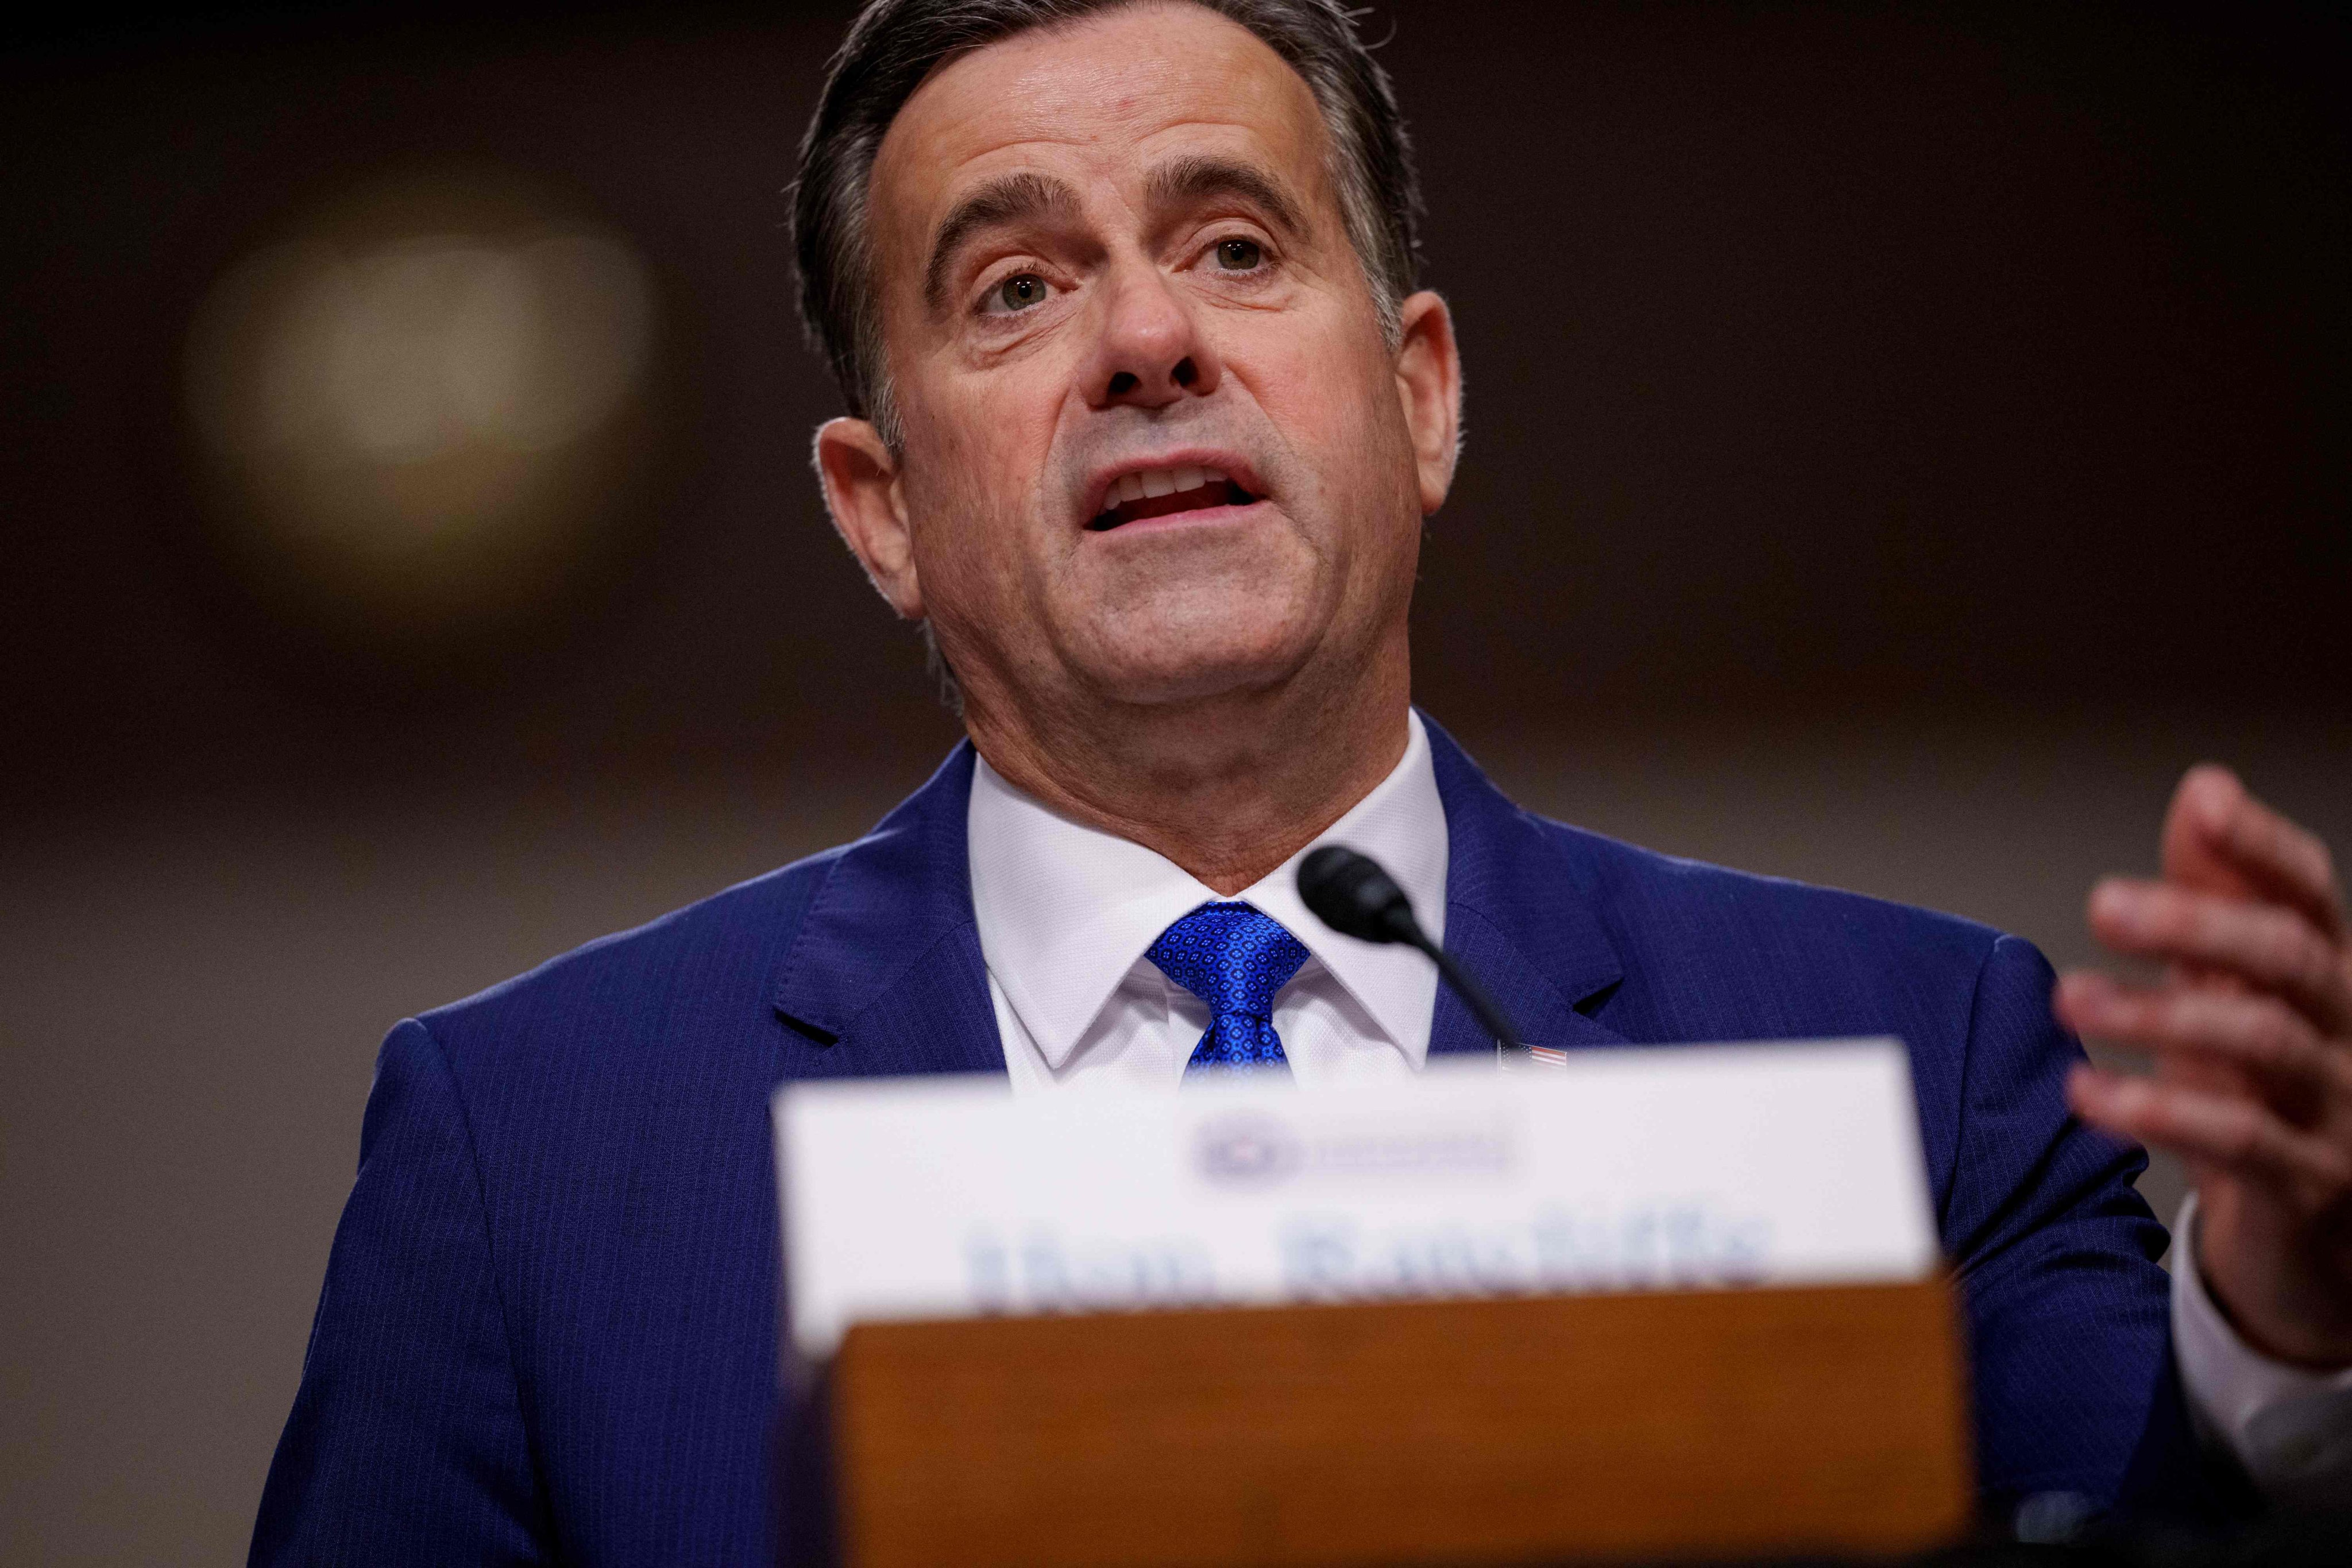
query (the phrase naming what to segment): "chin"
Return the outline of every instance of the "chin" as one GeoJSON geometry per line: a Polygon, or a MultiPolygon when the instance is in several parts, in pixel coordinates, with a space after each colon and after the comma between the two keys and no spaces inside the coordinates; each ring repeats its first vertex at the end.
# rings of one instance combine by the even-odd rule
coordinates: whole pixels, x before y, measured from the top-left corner
{"type": "Polygon", "coordinates": [[[1143,705],[1161,705],[1206,700],[1278,685],[1296,672],[1312,649],[1313,635],[1305,626],[1272,624],[1261,620],[1221,629],[1195,625],[1174,630],[1133,623],[1105,630],[1079,664],[1097,690],[1117,701],[1143,705]]]}

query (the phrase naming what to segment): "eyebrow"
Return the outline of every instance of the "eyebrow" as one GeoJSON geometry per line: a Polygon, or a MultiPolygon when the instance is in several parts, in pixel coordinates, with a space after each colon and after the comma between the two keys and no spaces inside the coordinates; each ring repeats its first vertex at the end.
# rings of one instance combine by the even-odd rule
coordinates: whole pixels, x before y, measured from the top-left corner
{"type": "Polygon", "coordinates": [[[1147,182],[1147,194],[1155,207],[1197,203],[1220,196],[1242,198],[1260,207],[1276,225],[1296,235],[1307,228],[1301,205],[1275,177],[1245,163],[1197,153],[1173,160],[1154,170],[1147,182]]]}
{"type": "MultiPolygon", "coordinates": [[[[1063,182],[1032,172],[1005,174],[982,184],[956,205],[936,233],[926,265],[923,293],[933,310],[942,308],[948,272],[958,249],[976,233],[989,227],[1044,216],[1066,217],[1078,211],[1078,196],[1063,182]]],[[[1175,206],[1223,196],[1238,197],[1259,206],[1276,226],[1295,235],[1306,229],[1301,205],[1276,179],[1250,163],[1198,153],[1175,159],[1155,169],[1147,180],[1147,196],[1154,206],[1175,206]]]]}
{"type": "Polygon", "coordinates": [[[1064,217],[1075,213],[1079,205],[1076,194],[1064,183],[1032,172],[1010,174],[984,183],[959,202],[939,228],[932,244],[925,273],[923,294],[933,310],[940,308],[949,268],[958,248],[976,232],[991,226],[1046,216],[1064,217]]]}

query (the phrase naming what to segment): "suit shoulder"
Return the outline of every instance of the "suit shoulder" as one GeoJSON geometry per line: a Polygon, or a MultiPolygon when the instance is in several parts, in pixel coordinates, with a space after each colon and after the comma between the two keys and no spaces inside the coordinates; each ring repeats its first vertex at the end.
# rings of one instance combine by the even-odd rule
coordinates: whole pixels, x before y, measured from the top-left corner
{"type": "Polygon", "coordinates": [[[704,1003],[735,992],[760,999],[819,890],[848,847],[842,845],[740,883],[632,929],[596,939],[476,994],[420,1014],[418,1020],[446,1042],[508,1031],[527,1020],[627,1014],[678,986],[691,986],[704,1003]]]}
{"type": "Polygon", "coordinates": [[[1858,961],[1883,974],[1939,973],[1969,986],[1998,944],[2017,940],[1977,921],[1864,894],[1731,868],[1648,849],[1540,817],[1541,829],[1564,856],[1612,935],[1639,949],[1691,955],[1748,952],[1805,971],[1858,961]]]}

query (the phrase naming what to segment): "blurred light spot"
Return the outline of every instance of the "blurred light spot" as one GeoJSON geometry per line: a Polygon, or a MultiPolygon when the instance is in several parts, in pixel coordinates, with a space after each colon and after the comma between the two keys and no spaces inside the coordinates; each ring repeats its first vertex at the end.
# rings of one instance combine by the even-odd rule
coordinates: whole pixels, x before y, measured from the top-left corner
{"type": "MultiPolygon", "coordinates": [[[[628,251],[608,238],[577,234],[549,237],[512,249],[489,248],[459,236],[427,237],[348,259],[327,250],[259,255],[245,264],[251,279],[287,283],[262,349],[253,419],[221,421],[218,435],[227,443],[257,449],[310,447],[366,462],[415,462],[439,457],[474,440],[536,452],[576,439],[604,420],[642,369],[648,341],[649,299],[642,270],[628,251]]],[[[235,400],[206,400],[215,414],[233,413],[235,400]]]]}
{"type": "Polygon", "coordinates": [[[630,439],[656,339],[655,294],[635,249],[612,233],[555,217],[509,191],[409,183],[346,204],[235,265],[214,289],[192,325],[185,381],[191,416],[216,479],[226,481],[231,554],[280,596],[306,598],[311,615],[424,633],[504,618],[545,598],[613,500],[640,443],[630,439]]]}

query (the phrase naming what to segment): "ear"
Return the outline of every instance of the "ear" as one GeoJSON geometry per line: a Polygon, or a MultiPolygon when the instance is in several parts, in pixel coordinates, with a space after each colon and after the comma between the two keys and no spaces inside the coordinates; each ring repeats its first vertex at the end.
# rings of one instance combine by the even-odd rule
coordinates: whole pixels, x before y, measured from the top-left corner
{"type": "Polygon", "coordinates": [[[921,619],[924,612],[897,462],[871,422],[841,416],[825,422],[816,432],[814,458],[829,512],[842,538],[860,562],[874,586],[903,618],[921,619]]]}
{"type": "Polygon", "coordinates": [[[1401,306],[1401,337],[1395,373],[1404,416],[1413,442],[1423,515],[1438,511],[1450,489],[1458,455],[1462,399],[1461,365],[1448,307],[1437,293],[1423,290],[1409,297],[1401,306]]]}

